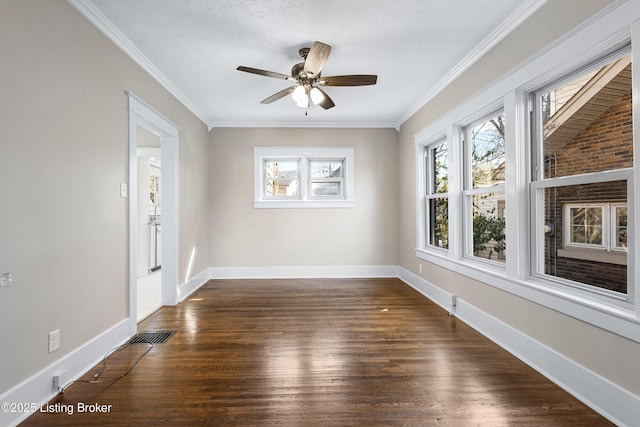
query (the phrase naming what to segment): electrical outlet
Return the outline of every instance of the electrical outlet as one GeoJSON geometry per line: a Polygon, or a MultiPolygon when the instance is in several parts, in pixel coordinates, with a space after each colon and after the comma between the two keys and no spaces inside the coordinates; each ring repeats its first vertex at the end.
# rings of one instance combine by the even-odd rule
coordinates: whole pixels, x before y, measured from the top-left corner
{"type": "Polygon", "coordinates": [[[51,331],[48,335],[48,352],[51,353],[59,349],[60,347],[60,331],[58,328],[57,330],[51,331]]]}

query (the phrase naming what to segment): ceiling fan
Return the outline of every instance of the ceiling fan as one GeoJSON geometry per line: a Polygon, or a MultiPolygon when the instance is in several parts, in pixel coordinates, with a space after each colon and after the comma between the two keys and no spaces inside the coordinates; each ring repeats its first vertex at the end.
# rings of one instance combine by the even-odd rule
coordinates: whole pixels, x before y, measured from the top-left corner
{"type": "Polygon", "coordinates": [[[296,84],[280,91],[262,100],[261,104],[269,104],[290,94],[299,107],[308,109],[312,102],[328,110],[336,105],[325,91],[317,86],[355,86],[374,85],[377,81],[377,75],[350,75],[322,77],[321,71],[327,60],[331,49],[330,45],[315,41],[310,48],[300,48],[299,53],[304,61],[293,66],[289,75],[242,66],[238,66],[236,70],[295,82],[296,84]]]}

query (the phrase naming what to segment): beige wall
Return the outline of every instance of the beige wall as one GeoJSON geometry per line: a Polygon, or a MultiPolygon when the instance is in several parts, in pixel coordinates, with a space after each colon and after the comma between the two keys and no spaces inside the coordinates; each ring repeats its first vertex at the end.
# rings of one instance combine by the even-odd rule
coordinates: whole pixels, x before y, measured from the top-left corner
{"type": "Polygon", "coordinates": [[[0,127],[0,264],[14,275],[13,285],[0,291],[0,394],[39,371],[128,317],[128,249],[127,200],[119,197],[119,184],[128,180],[128,108],[125,90],[130,90],[181,127],[180,166],[180,279],[185,277],[190,247],[197,246],[199,250],[193,271],[197,272],[207,267],[208,152],[209,146],[207,127],[111,43],[65,1],[4,0],[0,5],[0,127]],[[47,354],[47,334],[54,329],[61,329],[61,349],[47,354]]]}
{"type": "Polygon", "coordinates": [[[547,346],[632,392],[640,395],[640,371],[637,367],[637,362],[640,358],[640,344],[605,331],[451,271],[418,259],[415,254],[416,238],[416,192],[415,149],[413,135],[523,61],[610,3],[609,0],[595,1],[567,0],[547,2],[529,19],[473,66],[402,125],[399,137],[399,160],[400,164],[399,187],[400,208],[399,213],[399,257],[401,266],[484,311],[547,346]],[[423,274],[418,273],[419,263],[423,264],[423,274]]]}
{"type": "Polygon", "coordinates": [[[392,129],[225,128],[212,130],[211,176],[210,266],[215,267],[256,266],[322,266],[397,265],[397,144],[397,132],[392,129]],[[318,146],[322,145],[355,146],[355,207],[332,209],[254,209],[253,204],[253,146],[318,146]]]}

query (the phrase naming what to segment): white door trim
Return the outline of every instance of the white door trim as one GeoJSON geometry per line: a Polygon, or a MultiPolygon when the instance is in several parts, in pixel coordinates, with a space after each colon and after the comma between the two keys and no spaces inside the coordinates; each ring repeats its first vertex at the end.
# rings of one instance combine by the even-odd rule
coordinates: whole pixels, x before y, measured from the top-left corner
{"type": "Polygon", "coordinates": [[[138,196],[137,167],[137,128],[143,128],[158,136],[161,141],[162,221],[162,267],[161,271],[162,289],[162,305],[174,306],[179,302],[178,281],[178,186],[179,173],[178,160],[180,127],[152,108],[132,93],[127,91],[129,106],[129,211],[129,328],[131,336],[137,332],[137,255],[138,239],[137,200],[138,196]]]}

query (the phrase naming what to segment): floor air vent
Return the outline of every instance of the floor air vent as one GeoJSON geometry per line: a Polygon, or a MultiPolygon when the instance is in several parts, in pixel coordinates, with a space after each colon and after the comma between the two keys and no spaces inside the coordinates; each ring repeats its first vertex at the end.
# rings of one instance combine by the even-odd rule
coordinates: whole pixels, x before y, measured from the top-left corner
{"type": "Polygon", "coordinates": [[[141,332],[132,337],[128,342],[128,344],[163,344],[177,331],[147,331],[145,332],[141,332]]]}

